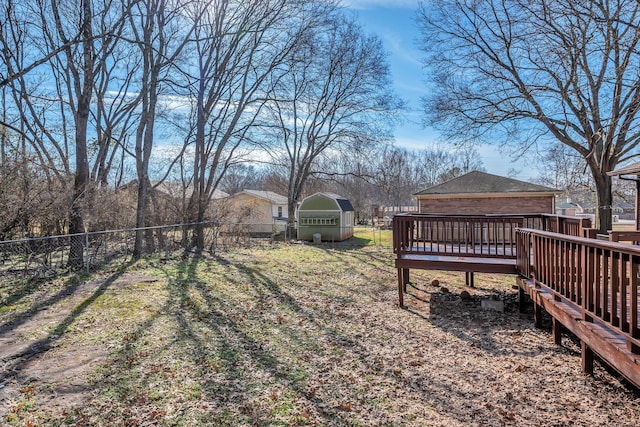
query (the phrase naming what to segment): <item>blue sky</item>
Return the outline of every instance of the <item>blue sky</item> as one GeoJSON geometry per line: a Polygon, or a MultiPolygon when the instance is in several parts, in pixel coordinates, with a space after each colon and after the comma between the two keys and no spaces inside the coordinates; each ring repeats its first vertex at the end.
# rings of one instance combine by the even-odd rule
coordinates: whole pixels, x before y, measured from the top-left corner
{"type": "MultiPolygon", "coordinates": [[[[343,0],[343,4],[354,11],[366,30],[377,35],[382,41],[389,54],[390,65],[396,93],[405,100],[410,110],[407,114],[407,120],[395,130],[396,145],[412,149],[424,149],[438,143],[438,133],[431,129],[424,129],[421,123],[420,99],[428,90],[425,84],[420,60],[422,56],[417,44],[419,33],[415,18],[419,0],[343,0]]],[[[486,169],[490,173],[507,176],[512,168],[520,173],[509,175],[517,179],[528,180],[534,178],[530,172],[533,168],[525,168],[522,162],[512,162],[507,153],[501,153],[496,146],[483,145],[478,149],[486,169]]]]}

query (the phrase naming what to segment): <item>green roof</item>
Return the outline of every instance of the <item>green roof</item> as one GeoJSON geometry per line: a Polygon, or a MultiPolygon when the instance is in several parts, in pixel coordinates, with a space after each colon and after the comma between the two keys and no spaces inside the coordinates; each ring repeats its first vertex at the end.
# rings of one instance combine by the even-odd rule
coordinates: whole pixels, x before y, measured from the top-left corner
{"type": "Polygon", "coordinates": [[[509,178],[478,171],[473,171],[445,182],[428,188],[414,194],[414,196],[427,195],[464,194],[480,194],[503,193],[559,193],[557,189],[509,178]]]}

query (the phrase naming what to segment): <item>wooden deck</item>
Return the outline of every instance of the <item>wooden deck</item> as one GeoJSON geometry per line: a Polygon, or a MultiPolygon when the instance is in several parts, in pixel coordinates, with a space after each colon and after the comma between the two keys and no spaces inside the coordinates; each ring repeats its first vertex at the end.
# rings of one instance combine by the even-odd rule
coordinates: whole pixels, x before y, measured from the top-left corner
{"type": "Polygon", "coordinates": [[[394,216],[393,223],[394,251],[396,255],[395,265],[398,270],[398,285],[399,305],[404,306],[403,296],[410,278],[410,269],[418,269],[460,271],[466,272],[467,286],[473,286],[475,273],[492,273],[517,274],[516,263],[516,230],[523,227],[546,230],[559,230],[568,234],[581,235],[588,224],[581,220],[574,218],[545,215],[487,215],[467,216],[406,214],[394,216]]]}
{"type": "Polygon", "coordinates": [[[635,385],[640,387],[640,302],[638,284],[640,280],[640,246],[612,242],[619,240],[640,241],[640,233],[623,235],[612,233],[609,242],[595,239],[595,233],[586,221],[574,218],[545,216],[521,216],[445,217],[415,214],[394,217],[394,249],[398,274],[399,305],[403,306],[403,297],[409,278],[409,269],[429,269],[467,272],[467,284],[473,285],[473,272],[504,273],[517,275],[522,301],[528,296],[534,304],[535,322],[539,326],[542,309],[552,316],[554,340],[559,344],[563,327],[578,337],[582,344],[582,364],[585,372],[593,371],[593,357],[597,355],[635,385]]]}

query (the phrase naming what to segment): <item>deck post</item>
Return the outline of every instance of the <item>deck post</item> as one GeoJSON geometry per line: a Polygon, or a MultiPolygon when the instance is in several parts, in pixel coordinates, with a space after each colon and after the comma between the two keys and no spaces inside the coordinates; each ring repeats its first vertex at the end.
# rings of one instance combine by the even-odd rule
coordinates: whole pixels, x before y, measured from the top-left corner
{"type": "Polygon", "coordinates": [[[474,286],[474,272],[466,272],[465,275],[466,286],[469,287],[473,288],[474,286]]]}
{"type": "Polygon", "coordinates": [[[398,294],[399,298],[398,303],[400,308],[404,308],[404,292],[406,292],[406,285],[408,281],[409,277],[409,269],[402,268],[398,268],[398,294]]]}
{"type": "Polygon", "coordinates": [[[560,322],[554,317],[553,316],[552,323],[552,334],[554,342],[557,345],[561,345],[562,332],[561,329],[562,326],[560,322]]]}
{"type": "Polygon", "coordinates": [[[582,365],[583,372],[588,374],[592,374],[594,369],[594,353],[587,345],[584,341],[581,341],[582,365]]]}
{"type": "Polygon", "coordinates": [[[542,328],[542,308],[539,304],[537,300],[537,296],[533,303],[534,313],[534,324],[536,328],[542,328]]]}
{"type": "Polygon", "coordinates": [[[518,297],[518,304],[519,312],[521,313],[525,313],[526,309],[526,294],[522,284],[519,284],[518,297]]]}

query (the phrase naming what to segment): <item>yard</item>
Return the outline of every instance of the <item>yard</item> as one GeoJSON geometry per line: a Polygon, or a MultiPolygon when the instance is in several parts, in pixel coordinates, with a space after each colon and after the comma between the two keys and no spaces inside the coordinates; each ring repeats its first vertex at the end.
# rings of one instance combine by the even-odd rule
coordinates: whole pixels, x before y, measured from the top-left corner
{"type": "Polygon", "coordinates": [[[555,346],[548,331],[534,329],[532,315],[517,312],[513,276],[477,275],[475,289],[464,288],[464,273],[413,272],[406,310],[397,308],[396,272],[390,247],[390,233],[360,229],[355,239],[342,244],[317,245],[293,243],[264,244],[221,254],[215,258],[151,258],[132,264],[116,264],[88,277],[67,276],[51,282],[0,287],[0,358],[3,370],[0,379],[0,424],[23,426],[53,425],[266,426],[278,425],[395,426],[460,426],[483,425],[578,426],[640,426],[640,393],[597,363],[594,377],[581,374],[579,345],[566,336],[561,347],[555,346]],[[481,310],[479,300],[494,295],[500,295],[507,300],[505,313],[481,310]],[[472,295],[466,302],[458,297],[464,289],[472,295]]]}

